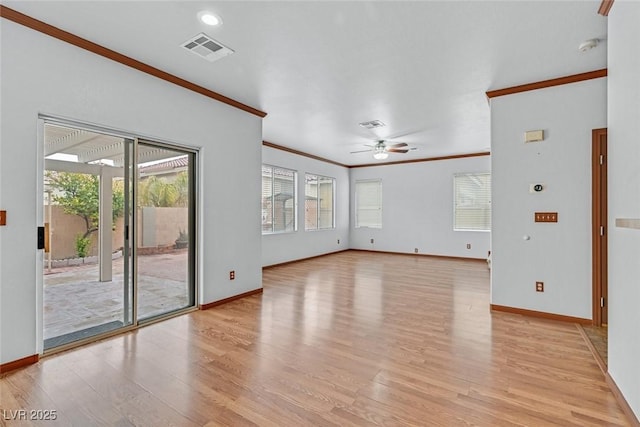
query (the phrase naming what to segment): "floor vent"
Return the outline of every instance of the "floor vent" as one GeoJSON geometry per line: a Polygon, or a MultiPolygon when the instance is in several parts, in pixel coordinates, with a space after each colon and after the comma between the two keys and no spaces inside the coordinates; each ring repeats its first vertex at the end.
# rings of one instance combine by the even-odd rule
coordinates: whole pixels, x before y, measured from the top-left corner
{"type": "Polygon", "coordinates": [[[234,53],[234,51],[203,33],[201,33],[186,41],[181,46],[200,57],[212,62],[234,53]]]}

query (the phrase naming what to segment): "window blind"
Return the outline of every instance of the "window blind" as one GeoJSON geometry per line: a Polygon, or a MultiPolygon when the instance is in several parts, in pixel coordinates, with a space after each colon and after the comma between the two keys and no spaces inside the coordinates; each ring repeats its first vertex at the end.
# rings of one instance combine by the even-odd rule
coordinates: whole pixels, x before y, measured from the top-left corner
{"type": "Polygon", "coordinates": [[[305,174],[305,230],[309,230],[330,229],[335,228],[335,213],[334,198],[335,178],[309,174],[305,174]]]}
{"type": "Polygon", "coordinates": [[[454,230],[464,230],[487,231],[491,231],[491,177],[490,173],[464,173],[454,175],[454,230]]]}
{"type": "Polygon", "coordinates": [[[292,170],[266,165],[262,165],[262,234],[285,232],[297,231],[297,213],[296,182],[297,172],[292,170]]]}
{"type": "Polygon", "coordinates": [[[361,181],[356,181],[356,187],[355,191],[356,195],[356,219],[355,228],[363,227],[376,228],[382,228],[382,180],[363,180],[361,181]]]}

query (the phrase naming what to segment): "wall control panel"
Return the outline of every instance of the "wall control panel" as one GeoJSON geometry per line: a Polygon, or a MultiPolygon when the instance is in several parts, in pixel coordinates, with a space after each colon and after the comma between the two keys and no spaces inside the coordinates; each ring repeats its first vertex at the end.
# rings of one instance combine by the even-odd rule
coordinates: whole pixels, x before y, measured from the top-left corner
{"type": "Polygon", "coordinates": [[[535,212],[535,214],[534,218],[535,222],[546,222],[557,223],[558,221],[558,213],[556,212],[535,212]]]}

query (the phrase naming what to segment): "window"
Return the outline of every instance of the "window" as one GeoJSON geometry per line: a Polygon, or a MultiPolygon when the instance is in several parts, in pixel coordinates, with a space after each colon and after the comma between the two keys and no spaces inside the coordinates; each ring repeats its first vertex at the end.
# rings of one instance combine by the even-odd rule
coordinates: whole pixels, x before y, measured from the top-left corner
{"type": "Polygon", "coordinates": [[[292,170],[266,165],[262,165],[262,233],[265,234],[287,232],[292,232],[297,230],[297,209],[296,186],[297,172],[292,170]]]}
{"type": "Polygon", "coordinates": [[[362,181],[356,181],[355,197],[356,199],[356,209],[355,228],[363,227],[378,228],[382,228],[382,180],[364,180],[362,181]]]}
{"type": "Polygon", "coordinates": [[[335,224],[334,220],[335,216],[334,197],[335,179],[333,178],[309,174],[305,174],[305,230],[311,230],[330,229],[335,228],[335,224]]]}
{"type": "Polygon", "coordinates": [[[491,177],[490,173],[465,173],[454,175],[454,230],[490,231],[491,227],[491,177]]]}

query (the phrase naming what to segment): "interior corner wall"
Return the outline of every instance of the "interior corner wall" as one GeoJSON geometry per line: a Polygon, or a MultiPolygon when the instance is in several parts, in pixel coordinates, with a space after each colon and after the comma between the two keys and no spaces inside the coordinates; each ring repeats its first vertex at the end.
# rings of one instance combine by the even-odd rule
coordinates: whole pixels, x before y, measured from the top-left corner
{"type": "Polygon", "coordinates": [[[350,244],[352,249],[407,253],[413,253],[417,247],[419,254],[486,259],[490,247],[490,233],[479,231],[453,231],[453,177],[455,173],[472,172],[490,172],[490,155],[464,158],[356,168],[351,168],[351,221],[350,244]],[[355,184],[357,180],[382,179],[382,229],[355,228],[355,184]],[[467,244],[471,244],[471,249],[467,249],[467,244]]]}
{"type": "Polygon", "coordinates": [[[491,99],[492,165],[492,262],[491,303],[506,306],[588,319],[592,319],[591,204],[591,129],[606,127],[607,114],[606,109],[606,78],[592,80],[499,97],[491,99]],[[558,223],[534,223],[535,211],[558,212],[558,223]],[[524,143],[524,133],[530,130],[544,130],[544,142],[524,143]],[[544,183],[545,190],[540,193],[530,193],[529,186],[534,183],[544,183]],[[544,281],[544,293],[536,292],[535,281],[544,281]]]}
{"type": "Polygon", "coordinates": [[[2,18],[1,27],[1,70],[0,193],[0,208],[7,211],[7,225],[0,228],[0,364],[36,354],[37,348],[37,275],[43,273],[35,268],[43,253],[36,250],[37,214],[42,198],[37,192],[37,180],[43,176],[37,165],[38,155],[37,118],[42,113],[125,131],[148,138],[200,148],[200,267],[201,303],[211,302],[261,287],[260,186],[262,119],[47,36],[2,18]],[[228,270],[236,270],[236,281],[228,281],[228,270]]]}
{"type": "Polygon", "coordinates": [[[640,341],[638,333],[640,326],[640,229],[615,228],[615,218],[640,218],[640,79],[640,57],[637,53],[637,48],[640,43],[640,2],[615,1],[608,18],[608,111],[609,115],[608,130],[608,140],[609,248],[609,272],[608,289],[609,293],[608,320],[608,370],[637,417],[640,418],[640,341]]]}
{"type": "Polygon", "coordinates": [[[344,250],[349,248],[349,169],[347,168],[274,148],[263,146],[262,151],[262,160],[264,164],[281,167],[297,171],[298,228],[297,232],[266,234],[262,236],[262,265],[267,266],[344,250]],[[335,202],[335,229],[306,231],[304,227],[305,209],[304,203],[305,197],[305,173],[321,175],[336,179],[335,202]]]}

